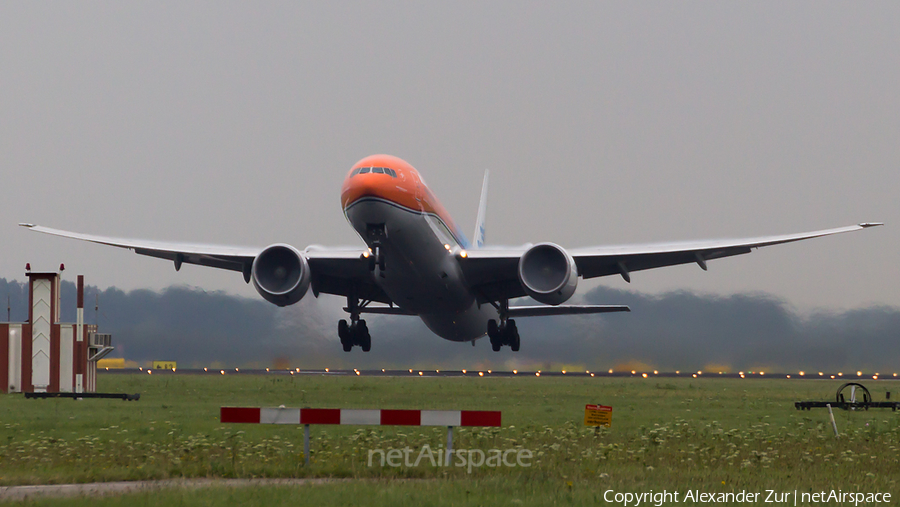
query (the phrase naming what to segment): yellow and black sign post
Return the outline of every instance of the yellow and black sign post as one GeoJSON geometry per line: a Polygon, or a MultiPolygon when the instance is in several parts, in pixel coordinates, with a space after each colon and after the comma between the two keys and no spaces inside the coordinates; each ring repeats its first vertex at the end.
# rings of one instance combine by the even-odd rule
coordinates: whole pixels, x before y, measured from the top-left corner
{"type": "Polygon", "coordinates": [[[593,426],[597,427],[602,426],[611,427],[612,411],[612,407],[608,406],[587,404],[585,407],[584,424],[586,426],[593,426]]]}
{"type": "Polygon", "coordinates": [[[152,369],[167,369],[174,370],[177,366],[175,361],[158,361],[154,360],[152,363],[152,369]]]}

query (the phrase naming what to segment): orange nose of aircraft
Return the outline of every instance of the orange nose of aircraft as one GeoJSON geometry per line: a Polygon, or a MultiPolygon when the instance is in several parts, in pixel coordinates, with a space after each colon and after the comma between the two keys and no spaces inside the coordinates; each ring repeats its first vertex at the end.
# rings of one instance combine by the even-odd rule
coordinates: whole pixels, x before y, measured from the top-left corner
{"type": "Polygon", "coordinates": [[[342,188],[341,197],[342,208],[346,209],[357,201],[363,198],[371,198],[382,199],[412,209],[416,209],[417,172],[411,165],[399,158],[388,155],[374,155],[364,158],[355,164],[344,181],[342,188]]]}

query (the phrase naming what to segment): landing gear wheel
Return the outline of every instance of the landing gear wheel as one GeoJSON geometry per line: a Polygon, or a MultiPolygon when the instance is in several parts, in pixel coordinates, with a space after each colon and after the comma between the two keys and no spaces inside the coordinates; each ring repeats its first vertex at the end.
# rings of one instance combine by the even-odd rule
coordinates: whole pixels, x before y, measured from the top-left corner
{"type": "Polygon", "coordinates": [[[491,319],[488,321],[487,332],[493,351],[499,351],[502,345],[501,336],[501,331],[498,325],[496,320],[491,319]]]}
{"type": "Polygon", "coordinates": [[[357,344],[360,345],[363,351],[366,352],[370,351],[371,347],[371,338],[365,320],[359,320],[356,329],[357,337],[357,344]]]}
{"type": "Polygon", "coordinates": [[[510,343],[510,347],[513,352],[518,352],[520,348],[520,339],[518,334],[517,329],[513,328],[515,332],[511,337],[510,343]]]}
{"type": "Polygon", "coordinates": [[[352,348],[353,343],[351,329],[348,324],[346,320],[343,319],[338,322],[338,334],[344,351],[349,352],[352,348]]]}

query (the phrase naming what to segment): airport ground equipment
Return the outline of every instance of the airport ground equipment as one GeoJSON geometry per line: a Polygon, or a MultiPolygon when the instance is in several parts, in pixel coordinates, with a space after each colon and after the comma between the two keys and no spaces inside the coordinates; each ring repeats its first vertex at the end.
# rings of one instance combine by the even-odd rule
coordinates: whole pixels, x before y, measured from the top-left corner
{"type": "Polygon", "coordinates": [[[453,427],[499,427],[501,423],[501,411],[441,410],[380,410],[300,408],[287,408],[282,406],[274,408],[246,407],[220,407],[220,423],[289,424],[304,424],[304,454],[307,466],[309,462],[309,426],[313,424],[336,425],[390,425],[413,426],[445,426],[448,430],[445,456],[448,464],[452,453],[453,427]]]}
{"type": "MultiPolygon", "coordinates": [[[[900,408],[900,402],[888,401],[878,402],[872,401],[872,396],[868,389],[861,384],[853,382],[848,382],[839,387],[834,401],[801,401],[795,402],[795,408],[799,410],[809,410],[813,408],[827,408],[829,405],[834,408],[840,408],[846,410],[867,410],[870,408],[891,408],[893,412],[900,408]],[[844,392],[848,388],[850,388],[849,400],[846,399],[844,392]],[[857,390],[861,391],[862,397],[862,401],[858,401],[857,394],[857,390]]],[[[886,398],[890,398],[889,391],[886,398]]]]}
{"type": "Polygon", "coordinates": [[[85,325],[84,320],[84,280],[82,274],[77,277],[77,323],[60,323],[61,272],[65,269],[61,263],[59,271],[40,272],[32,271],[29,263],[26,267],[29,290],[28,321],[19,323],[0,323],[0,393],[23,392],[86,393],[96,391],[96,369],[97,361],[113,351],[110,334],[98,334],[96,325],[85,325]]]}

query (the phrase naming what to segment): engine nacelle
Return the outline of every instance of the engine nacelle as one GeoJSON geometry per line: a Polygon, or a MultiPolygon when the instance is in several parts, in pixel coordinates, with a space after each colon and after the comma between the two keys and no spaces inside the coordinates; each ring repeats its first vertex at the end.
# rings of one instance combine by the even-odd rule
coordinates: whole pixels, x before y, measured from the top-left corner
{"type": "Polygon", "coordinates": [[[267,247],[254,259],[251,272],[251,278],[254,286],[258,292],[265,300],[282,307],[294,304],[304,297],[310,285],[310,270],[306,258],[292,246],[284,244],[275,244],[267,247]]]}
{"type": "Polygon", "coordinates": [[[561,247],[552,243],[542,243],[532,247],[524,253],[520,259],[518,267],[518,274],[521,285],[529,296],[542,303],[552,305],[558,305],[568,300],[574,293],[577,285],[578,275],[577,268],[573,257],[561,247]]]}

